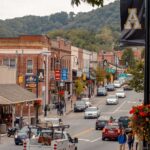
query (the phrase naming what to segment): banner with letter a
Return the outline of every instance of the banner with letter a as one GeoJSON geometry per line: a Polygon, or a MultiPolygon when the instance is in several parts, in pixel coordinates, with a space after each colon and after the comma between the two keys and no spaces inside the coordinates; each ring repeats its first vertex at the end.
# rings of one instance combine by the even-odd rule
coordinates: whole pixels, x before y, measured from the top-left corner
{"type": "Polygon", "coordinates": [[[144,46],[145,44],[145,0],[120,0],[120,4],[121,22],[121,32],[120,45],[123,46],[144,46]]]}

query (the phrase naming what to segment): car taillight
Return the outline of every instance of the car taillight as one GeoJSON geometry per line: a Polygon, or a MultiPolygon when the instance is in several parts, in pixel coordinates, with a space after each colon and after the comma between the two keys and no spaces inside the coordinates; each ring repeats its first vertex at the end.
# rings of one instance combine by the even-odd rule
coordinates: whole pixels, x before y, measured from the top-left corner
{"type": "Polygon", "coordinates": [[[54,150],[57,150],[57,144],[54,144],[54,150]]]}
{"type": "Polygon", "coordinates": [[[97,119],[96,124],[98,124],[98,120],[97,119]]]}
{"type": "Polygon", "coordinates": [[[121,132],[119,128],[117,131],[120,135],[120,131],[121,132]]]}
{"type": "Polygon", "coordinates": [[[108,129],[104,128],[103,128],[102,132],[104,133],[108,132],[108,129]]]}

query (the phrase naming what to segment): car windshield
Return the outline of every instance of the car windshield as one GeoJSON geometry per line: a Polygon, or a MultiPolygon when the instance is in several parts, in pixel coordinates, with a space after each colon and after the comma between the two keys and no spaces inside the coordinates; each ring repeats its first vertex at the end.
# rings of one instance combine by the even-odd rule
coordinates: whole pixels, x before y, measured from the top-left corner
{"type": "Polygon", "coordinates": [[[106,128],[109,129],[115,129],[120,127],[117,125],[107,125],[106,128]]]}
{"type": "Polygon", "coordinates": [[[82,98],[81,100],[85,101],[89,101],[89,98],[82,98]]]}
{"type": "Polygon", "coordinates": [[[76,101],[76,105],[85,105],[85,102],[83,101],[76,101]]]}
{"type": "Polygon", "coordinates": [[[120,84],[120,81],[114,81],[115,84],[120,84]]]}
{"type": "Polygon", "coordinates": [[[110,99],[116,99],[116,95],[111,95],[107,97],[110,99]]]}
{"type": "Polygon", "coordinates": [[[117,93],[124,93],[124,91],[120,90],[118,90],[117,93]]]}
{"type": "Polygon", "coordinates": [[[98,88],[98,91],[106,91],[105,88],[98,88]]]}
{"type": "Polygon", "coordinates": [[[113,88],[115,86],[113,85],[109,84],[111,85],[107,85],[107,87],[113,88]]]}
{"type": "Polygon", "coordinates": [[[97,111],[97,108],[93,107],[90,108],[90,107],[85,110],[87,111],[97,111]]]}

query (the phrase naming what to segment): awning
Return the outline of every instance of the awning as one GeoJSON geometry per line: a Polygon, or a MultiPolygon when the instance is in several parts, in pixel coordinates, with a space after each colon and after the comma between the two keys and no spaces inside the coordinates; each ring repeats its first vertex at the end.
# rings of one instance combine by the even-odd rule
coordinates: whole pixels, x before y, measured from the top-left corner
{"type": "Polygon", "coordinates": [[[0,84],[0,104],[3,105],[15,104],[20,103],[31,101],[37,100],[36,95],[33,93],[15,84],[0,84]]]}

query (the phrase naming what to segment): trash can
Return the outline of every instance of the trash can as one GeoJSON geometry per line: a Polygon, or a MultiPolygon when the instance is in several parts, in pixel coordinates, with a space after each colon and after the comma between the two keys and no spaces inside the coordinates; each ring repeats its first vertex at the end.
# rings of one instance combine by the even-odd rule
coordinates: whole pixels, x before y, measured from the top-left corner
{"type": "Polygon", "coordinates": [[[36,125],[36,119],[37,118],[33,117],[31,119],[31,125],[36,125]]]}
{"type": "Polygon", "coordinates": [[[1,134],[5,134],[6,132],[6,124],[0,124],[0,132],[1,134]]]}

